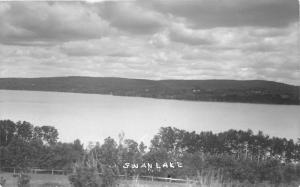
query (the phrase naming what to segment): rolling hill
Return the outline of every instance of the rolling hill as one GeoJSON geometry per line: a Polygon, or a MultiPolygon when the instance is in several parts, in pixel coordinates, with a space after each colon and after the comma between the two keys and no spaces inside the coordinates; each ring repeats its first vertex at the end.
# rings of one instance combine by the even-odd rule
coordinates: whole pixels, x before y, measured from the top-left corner
{"type": "Polygon", "coordinates": [[[0,78],[0,89],[13,90],[51,91],[62,92],[87,93],[98,94],[106,94],[122,96],[150,97],[152,98],[185,100],[204,101],[233,102],[255,103],[278,104],[288,104],[299,105],[300,103],[299,89],[300,87],[276,82],[260,80],[176,80],[158,80],[134,79],[105,77],[49,77],[45,78],[0,78]]]}

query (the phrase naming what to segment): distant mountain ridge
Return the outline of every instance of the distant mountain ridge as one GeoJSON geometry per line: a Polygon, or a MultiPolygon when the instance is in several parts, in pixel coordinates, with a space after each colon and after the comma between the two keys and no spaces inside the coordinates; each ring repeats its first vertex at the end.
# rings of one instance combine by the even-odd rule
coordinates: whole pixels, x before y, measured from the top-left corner
{"type": "Polygon", "coordinates": [[[150,98],[170,99],[204,101],[232,102],[255,103],[278,104],[288,104],[299,105],[300,103],[299,89],[300,87],[271,81],[257,80],[156,80],[136,79],[105,77],[57,77],[35,78],[0,78],[0,89],[13,90],[51,91],[62,92],[85,93],[102,94],[106,94],[122,96],[151,97],[150,98]]]}

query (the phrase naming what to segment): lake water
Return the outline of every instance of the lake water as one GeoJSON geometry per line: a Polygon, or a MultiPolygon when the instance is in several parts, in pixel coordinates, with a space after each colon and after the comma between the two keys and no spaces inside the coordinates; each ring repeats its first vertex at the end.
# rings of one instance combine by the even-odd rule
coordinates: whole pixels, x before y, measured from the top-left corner
{"type": "Polygon", "coordinates": [[[132,138],[138,141],[143,141],[148,145],[153,135],[157,133],[160,127],[165,126],[173,126],[178,128],[197,132],[210,130],[214,132],[218,132],[230,129],[252,129],[255,133],[260,130],[269,135],[296,139],[300,136],[300,106],[229,103],[205,102],[181,101],[131,97],[126,97],[103,95],[50,92],[28,91],[20,91],[0,90],[0,119],[6,119],[27,121],[37,125],[50,125],[55,126],[59,131],[61,141],[72,141],[77,138],[86,143],[90,141],[98,141],[103,142],[103,139],[109,136],[113,137],[117,139],[119,133],[123,131],[126,138],[132,138]]]}

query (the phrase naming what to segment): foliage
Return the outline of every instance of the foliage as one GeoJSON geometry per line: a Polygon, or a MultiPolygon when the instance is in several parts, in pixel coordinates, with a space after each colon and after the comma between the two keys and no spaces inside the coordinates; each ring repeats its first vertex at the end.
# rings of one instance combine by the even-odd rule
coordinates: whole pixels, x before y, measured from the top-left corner
{"type": "Polygon", "coordinates": [[[69,180],[73,186],[74,187],[100,187],[102,184],[102,182],[100,178],[98,173],[97,164],[96,160],[92,157],[88,155],[86,155],[84,159],[79,162],[78,162],[75,164],[73,174],[69,176],[69,180]]]}
{"type": "Polygon", "coordinates": [[[198,172],[214,171],[217,170],[222,172],[222,180],[229,181],[231,180],[246,181],[253,184],[257,182],[268,181],[273,184],[286,183],[290,183],[300,178],[299,169],[300,164],[295,164],[299,161],[300,142],[296,143],[294,141],[276,137],[271,138],[260,131],[255,135],[250,129],[246,131],[238,130],[230,130],[215,134],[211,132],[200,132],[199,134],[195,132],[189,132],[175,128],[169,127],[162,127],[157,135],[155,135],[151,142],[150,151],[143,155],[143,160],[154,162],[160,162],[163,160],[181,160],[185,167],[183,168],[166,171],[155,172],[151,174],[162,176],[166,176],[170,175],[182,178],[196,176],[198,172]]]}
{"type": "Polygon", "coordinates": [[[102,167],[102,171],[103,183],[101,186],[102,187],[111,187],[116,186],[116,180],[117,178],[112,168],[108,167],[110,166],[103,165],[102,167]]]}
{"type": "Polygon", "coordinates": [[[255,160],[258,162],[268,159],[274,159],[289,163],[293,162],[300,161],[299,155],[300,151],[300,142],[296,143],[292,139],[288,140],[285,138],[281,138],[275,137],[271,138],[260,131],[256,134],[255,134],[250,130],[245,131],[232,129],[227,131],[215,134],[211,132],[202,132],[198,134],[194,132],[189,132],[175,128],[169,127],[162,127],[159,132],[151,141],[151,145],[150,150],[155,150],[164,149],[175,154],[179,154],[184,152],[193,153],[200,152],[214,154],[228,154],[234,156],[238,159],[242,158],[247,159],[255,160]]]}
{"type": "Polygon", "coordinates": [[[290,139],[269,136],[260,131],[256,133],[250,130],[245,131],[232,129],[227,131],[218,133],[208,132],[191,132],[171,127],[162,127],[152,139],[148,151],[143,142],[139,143],[133,140],[125,138],[124,134],[120,134],[118,144],[113,138],[109,137],[105,139],[103,144],[98,143],[94,146],[89,146],[89,150],[84,150],[83,145],[79,140],[69,143],[58,142],[58,132],[54,127],[48,126],[35,126],[27,122],[19,122],[15,123],[9,120],[0,120],[0,163],[2,167],[17,167],[21,168],[34,167],[57,169],[73,169],[74,175],[70,175],[70,180],[75,187],[84,185],[97,186],[97,185],[112,186],[116,184],[116,176],[121,174],[127,176],[137,176],[147,175],[178,178],[193,178],[197,179],[198,175],[205,176],[217,175],[222,177],[221,181],[223,182],[235,180],[241,182],[247,181],[247,183],[253,184],[264,181],[267,181],[272,184],[281,184],[279,183],[291,184],[300,178],[300,140],[296,142],[290,139]],[[166,162],[182,162],[184,167],[180,168],[164,169],[138,169],[133,167],[132,163],[163,163],[166,162]],[[130,163],[129,168],[123,168],[124,163],[130,163]],[[102,173],[103,179],[99,178],[98,173],[102,173]]]}
{"type": "Polygon", "coordinates": [[[0,177],[0,186],[4,187],[6,183],[6,179],[4,177],[0,177]]]}
{"type": "Polygon", "coordinates": [[[96,169],[94,168],[89,168],[85,166],[85,167],[78,168],[76,169],[75,174],[69,176],[69,179],[71,183],[74,187],[99,187],[101,186],[101,182],[96,169]]]}
{"type": "Polygon", "coordinates": [[[104,164],[101,163],[100,159],[98,159],[94,156],[93,152],[89,152],[91,153],[85,155],[82,161],[76,164],[75,163],[74,170],[75,170],[72,175],[68,176],[71,183],[74,187],[111,187],[116,186],[116,175],[115,171],[111,168],[111,166],[104,164]],[[102,172],[101,175],[103,177],[99,177],[99,171],[98,166],[100,167],[102,172]]]}
{"type": "Polygon", "coordinates": [[[58,130],[51,126],[35,126],[28,122],[15,122],[8,120],[0,120],[0,154],[1,152],[0,163],[1,167],[18,167],[22,168],[29,167],[52,168],[63,169],[70,169],[73,162],[80,159],[84,152],[83,146],[79,140],[76,140],[72,143],[65,143],[57,142],[58,136],[58,130]]]}
{"type": "Polygon", "coordinates": [[[21,173],[18,178],[18,187],[30,187],[30,181],[31,177],[29,175],[22,173],[21,173]]]}

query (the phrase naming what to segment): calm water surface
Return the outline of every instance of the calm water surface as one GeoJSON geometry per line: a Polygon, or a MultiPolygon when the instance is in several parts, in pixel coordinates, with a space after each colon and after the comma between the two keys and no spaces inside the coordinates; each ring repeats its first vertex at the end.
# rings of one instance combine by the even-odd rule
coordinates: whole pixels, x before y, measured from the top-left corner
{"type": "Polygon", "coordinates": [[[117,139],[119,133],[124,131],[126,137],[135,139],[137,141],[143,141],[148,144],[150,140],[158,131],[159,127],[164,126],[173,126],[178,128],[197,132],[210,130],[214,132],[218,132],[230,129],[251,129],[255,132],[261,130],[269,135],[296,139],[300,136],[300,106],[251,104],[206,102],[199,102],[168,100],[155,99],[131,97],[124,97],[103,95],[50,92],[0,90],[0,119],[6,119],[28,121],[36,125],[50,125],[55,126],[59,131],[61,141],[72,141],[77,138],[86,143],[90,141],[98,141],[103,142],[103,139],[109,136],[113,137],[117,139]]]}

